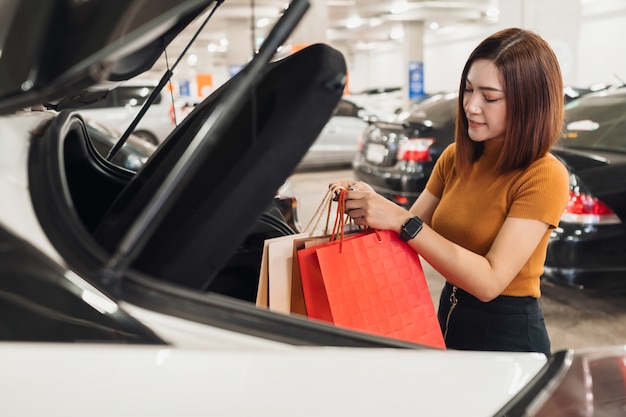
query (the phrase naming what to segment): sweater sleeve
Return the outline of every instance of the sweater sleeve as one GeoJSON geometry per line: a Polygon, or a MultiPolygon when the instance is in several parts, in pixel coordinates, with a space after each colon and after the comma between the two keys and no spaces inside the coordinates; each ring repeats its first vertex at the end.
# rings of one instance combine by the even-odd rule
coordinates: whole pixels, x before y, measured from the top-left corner
{"type": "Polygon", "coordinates": [[[567,169],[553,155],[549,154],[531,165],[524,174],[520,176],[510,191],[514,193],[513,202],[508,216],[541,220],[554,228],[558,225],[561,216],[567,204],[569,193],[569,182],[567,169]]]}

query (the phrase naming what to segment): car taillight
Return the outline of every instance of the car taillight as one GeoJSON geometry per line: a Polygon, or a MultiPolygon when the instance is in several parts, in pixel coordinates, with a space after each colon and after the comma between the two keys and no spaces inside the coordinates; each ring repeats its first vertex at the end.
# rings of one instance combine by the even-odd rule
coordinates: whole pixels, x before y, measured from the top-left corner
{"type": "Polygon", "coordinates": [[[397,153],[397,159],[405,161],[424,162],[431,160],[430,152],[430,148],[434,142],[434,139],[430,138],[412,138],[399,145],[397,153]]]}
{"type": "Polygon", "coordinates": [[[621,223],[620,219],[616,216],[614,212],[598,199],[587,194],[574,191],[570,191],[567,206],[561,217],[561,221],[569,223],[592,224],[617,224],[621,223]]]}
{"type": "Polygon", "coordinates": [[[408,198],[404,196],[396,195],[394,196],[393,197],[393,201],[400,205],[405,206],[408,204],[408,198]]]}

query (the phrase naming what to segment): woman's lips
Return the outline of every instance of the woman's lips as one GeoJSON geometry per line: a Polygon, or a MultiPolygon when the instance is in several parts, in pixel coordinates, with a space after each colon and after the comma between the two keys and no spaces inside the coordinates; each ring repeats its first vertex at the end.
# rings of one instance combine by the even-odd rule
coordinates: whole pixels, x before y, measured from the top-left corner
{"type": "Polygon", "coordinates": [[[485,125],[485,123],[481,123],[468,119],[468,126],[472,128],[478,128],[485,125]]]}

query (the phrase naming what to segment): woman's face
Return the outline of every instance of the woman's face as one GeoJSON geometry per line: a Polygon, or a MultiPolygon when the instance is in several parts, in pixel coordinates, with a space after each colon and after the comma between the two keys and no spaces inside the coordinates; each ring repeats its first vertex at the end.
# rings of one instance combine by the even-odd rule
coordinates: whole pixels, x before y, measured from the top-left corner
{"type": "Polygon", "coordinates": [[[480,59],[472,63],[468,72],[463,97],[463,105],[468,124],[468,135],[474,142],[484,142],[491,139],[504,139],[506,116],[506,99],[502,85],[500,72],[490,60],[480,59]]]}

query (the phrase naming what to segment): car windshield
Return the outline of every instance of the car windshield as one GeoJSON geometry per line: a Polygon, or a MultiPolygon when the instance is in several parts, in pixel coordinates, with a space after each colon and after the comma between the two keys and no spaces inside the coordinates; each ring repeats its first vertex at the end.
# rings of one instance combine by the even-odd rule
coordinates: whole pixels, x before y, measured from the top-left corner
{"type": "Polygon", "coordinates": [[[563,148],[592,149],[600,151],[626,152],[626,94],[611,94],[607,95],[588,96],[572,102],[566,106],[565,126],[564,135],[557,145],[563,148]]]}

